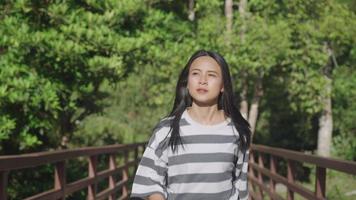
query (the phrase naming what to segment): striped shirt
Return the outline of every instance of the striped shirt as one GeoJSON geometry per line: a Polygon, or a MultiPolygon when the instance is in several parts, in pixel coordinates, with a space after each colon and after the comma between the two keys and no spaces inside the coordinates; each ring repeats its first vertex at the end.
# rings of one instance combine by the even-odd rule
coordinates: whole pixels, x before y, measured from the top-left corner
{"type": "Polygon", "coordinates": [[[168,118],[161,120],[151,137],[136,172],[131,193],[131,197],[147,198],[150,194],[160,193],[168,200],[241,200],[248,199],[248,186],[247,182],[248,160],[248,151],[243,153],[238,146],[238,133],[232,123],[230,118],[218,124],[212,125],[203,125],[193,120],[185,110],[182,115],[180,122],[180,134],[184,146],[178,146],[178,151],[173,153],[168,143],[170,136],[170,120],[173,118],[168,118]]]}

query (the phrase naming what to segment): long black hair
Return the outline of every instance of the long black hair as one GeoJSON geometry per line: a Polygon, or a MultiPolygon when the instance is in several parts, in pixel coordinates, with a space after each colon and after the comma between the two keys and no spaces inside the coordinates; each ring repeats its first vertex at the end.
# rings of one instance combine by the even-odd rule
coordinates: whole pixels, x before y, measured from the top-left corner
{"type": "Polygon", "coordinates": [[[209,56],[215,60],[219,65],[221,69],[223,81],[224,91],[219,95],[218,100],[218,109],[223,110],[226,116],[231,118],[231,120],[239,134],[239,138],[238,138],[240,150],[244,151],[248,149],[250,144],[250,138],[251,132],[249,123],[245,120],[237,108],[235,99],[233,93],[232,83],[228,65],[224,58],[216,52],[203,50],[199,50],[194,53],[190,58],[188,62],[181,72],[176,86],[176,93],[173,107],[170,113],[167,117],[172,118],[170,126],[171,135],[169,141],[168,145],[170,145],[173,152],[177,150],[177,146],[183,143],[179,131],[179,123],[184,110],[192,105],[192,98],[189,93],[187,87],[188,78],[190,66],[195,59],[202,56],[209,56]]]}

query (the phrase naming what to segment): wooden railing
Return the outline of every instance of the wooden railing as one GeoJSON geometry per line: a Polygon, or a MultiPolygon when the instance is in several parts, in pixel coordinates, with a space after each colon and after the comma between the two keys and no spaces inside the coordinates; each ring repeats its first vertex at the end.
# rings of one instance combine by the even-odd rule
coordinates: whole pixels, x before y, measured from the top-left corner
{"type": "Polygon", "coordinates": [[[304,154],[299,152],[284,149],[258,145],[252,145],[251,150],[249,166],[249,180],[251,184],[250,191],[250,196],[252,200],[266,199],[263,197],[268,197],[274,200],[281,200],[283,199],[294,200],[294,193],[297,193],[305,199],[316,200],[326,200],[326,169],[334,170],[346,173],[352,175],[356,175],[356,162],[347,161],[304,154]],[[295,175],[296,173],[295,168],[297,164],[302,165],[304,162],[315,167],[315,189],[313,191],[304,187],[295,180],[295,175]],[[282,183],[287,189],[286,199],[276,192],[276,183],[282,183]],[[277,168],[277,160],[286,164],[286,169],[277,168]],[[286,171],[286,177],[281,175],[278,171],[286,171]],[[266,163],[269,163],[269,168],[265,167],[266,163]]]}
{"type": "Polygon", "coordinates": [[[87,200],[97,200],[108,199],[112,200],[117,199],[128,199],[130,194],[129,187],[130,189],[129,180],[133,177],[128,175],[129,168],[133,168],[135,172],[139,162],[145,146],[145,143],[136,143],[138,144],[116,145],[112,145],[101,147],[93,147],[70,150],[61,150],[52,152],[38,153],[34,153],[22,155],[10,156],[0,156],[0,200],[7,200],[7,195],[6,191],[8,183],[8,174],[12,171],[22,169],[30,168],[47,164],[53,164],[54,170],[54,187],[48,191],[44,191],[38,194],[25,198],[27,200],[35,200],[37,199],[46,200],[65,199],[65,197],[75,192],[85,189],[87,189],[87,200]],[[66,180],[66,165],[69,160],[78,158],[80,157],[86,157],[88,161],[88,176],[79,180],[69,183],[66,180]],[[109,168],[98,172],[98,156],[105,155],[109,156],[108,163],[109,168]],[[101,191],[97,191],[98,182],[104,179],[108,179],[108,188],[101,191]],[[123,160],[122,164],[118,166],[117,161],[117,160],[123,160]],[[116,175],[121,175],[120,180],[115,180],[116,175]],[[119,197],[115,197],[118,192],[122,195],[119,197]],[[134,154],[133,156],[129,156],[130,152],[134,154]]]}
{"type": "MultiPolygon", "coordinates": [[[[133,168],[132,172],[135,172],[141,156],[144,150],[146,143],[136,143],[138,144],[116,145],[112,145],[101,147],[93,147],[70,150],[62,150],[51,152],[29,154],[13,156],[0,156],[0,200],[7,200],[6,190],[8,183],[8,175],[11,171],[30,168],[47,164],[52,164],[54,168],[53,179],[54,177],[54,186],[52,189],[35,194],[26,198],[26,200],[45,199],[43,200],[63,199],[77,191],[87,189],[87,200],[116,199],[128,199],[130,192],[130,185],[127,185],[133,180],[133,173],[129,174],[129,168],[133,168]],[[88,161],[88,176],[84,178],[68,183],[66,175],[66,166],[70,160],[79,158],[80,157],[86,157],[88,161]],[[97,170],[98,164],[98,156],[105,155],[109,156],[108,163],[108,168],[101,171],[97,170]],[[97,190],[98,182],[107,179],[108,183],[108,187],[100,191],[97,190]],[[121,165],[118,165],[117,160],[122,160],[121,165]],[[117,180],[115,178],[118,174],[122,176],[117,180]],[[130,152],[135,154],[129,157],[130,152]],[[115,195],[119,192],[120,196],[115,195]]],[[[356,176],[356,162],[346,161],[303,154],[299,152],[259,145],[252,145],[249,165],[250,199],[255,200],[265,199],[265,197],[275,200],[280,200],[284,199],[276,190],[276,183],[282,183],[287,189],[286,199],[290,200],[294,200],[294,192],[306,199],[321,200],[326,200],[326,169],[330,169],[335,170],[356,176]],[[308,163],[316,167],[315,191],[312,191],[302,186],[295,181],[295,165],[304,163],[308,163]],[[286,164],[286,177],[278,172],[284,170],[277,167],[277,163],[282,161],[286,164]],[[265,168],[266,163],[269,163],[269,168],[265,168]]]]}

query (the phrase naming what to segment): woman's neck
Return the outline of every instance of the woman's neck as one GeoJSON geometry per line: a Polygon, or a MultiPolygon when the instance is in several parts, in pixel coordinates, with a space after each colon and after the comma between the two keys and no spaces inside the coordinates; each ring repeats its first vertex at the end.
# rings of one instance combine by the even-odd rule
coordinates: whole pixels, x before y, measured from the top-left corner
{"type": "Polygon", "coordinates": [[[187,108],[187,111],[190,117],[196,121],[202,124],[207,125],[211,125],[218,124],[226,120],[226,118],[223,110],[218,110],[218,108],[217,104],[211,105],[213,106],[201,107],[193,103],[192,106],[187,108]]]}

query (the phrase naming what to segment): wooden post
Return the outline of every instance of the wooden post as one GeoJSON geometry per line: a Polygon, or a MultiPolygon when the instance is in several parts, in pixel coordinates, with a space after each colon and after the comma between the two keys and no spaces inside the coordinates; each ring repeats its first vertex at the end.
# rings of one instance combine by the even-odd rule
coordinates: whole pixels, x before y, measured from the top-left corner
{"type": "MultiPolygon", "coordinates": [[[[291,160],[287,160],[287,176],[288,182],[292,183],[293,185],[294,183],[294,164],[291,160]]],[[[288,189],[287,192],[287,200],[294,200],[294,192],[292,190],[288,189]]]]}
{"type": "Polygon", "coordinates": [[[326,197],[326,168],[321,167],[317,166],[316,169],[316,176],[315,189],[315,193],[318,198],[325,199],[326,197]]]}
{"type": "Polygon", "coordinates": [[[7,200],[7,192],[6,192],[8,181],[8,171],[0,171],[0,199],[3,200],[7,200]]]}
{"type": "MultiPolygon", "coordinates": [[[[249,159],[251,163],[255,163],[254,152],[255,151],[251,151],[250,153],[250,157],[249,159]]],[[[256,176],[253,168],[251,166],[249,173],[251,177],[256,178],[256,176]]],[[[251,186],[253,192],[257,191],[256,190],[255,185],[251,183],[252,188],[251,186]]]]}
{"type": "MultiPolygon", "coordinates": [[[[110,170],[114,170],[116,169],[116,165],[115,156],[116,155],[112,154],[110,155],[109,156],[109,168],[110,170]]],[[[110,189],[114,189],[115,187],[116,182],[115,179],[114,175],[110,175],[108,181],[109,179],[109,187],[110,189]]],[[[114,197],[116,196],[114,191],[111,195],[110,193],[109,200],[113,200],[117,199],[114,197]]]]}
{"type": "Polygon", "coordinates": [[[54,189],[59,190],[61,190],[61,197],[58,199],[63,200],[65,199],[65,192],[66,178],[65,165],[65,161],[60,161],[55,164],[54,179],[54,189]]]}
{"type": "Polygon", "coordinates": [[[122,197],[125,199],[127,199],[128,195],[127,180],[128,182],[128,165],[127,167],[128,159],[128,150],[125,150],[124,153],[124,167],[122,173],[122,180],[125,181],[125,182],[122,188],[122,197]]]}
{"type": "MultiPolygon", "coordinates": [[[[276,161],[273,155],[270,155],[270,170],[272,174],[276,174],[276,161]]],[[[271,193],[274,194],[275,194],[276,191],[275,188],[276,183],[275,182],[272,178],[271,176],[270,178],[270,188],[269,188],[271,193]]],[[[271,199],[273,199],[272,196],[271,199]]]]}
{"type": "MultiPolygon", "coordinates": [[[[264,168],[262,153],[260,152],[259,151],[258,158],[258,163],[259,167],[264,168]]],[[[258,174],[258,179],[259,183],[263,185],[264,184],[263,181],[262,173],[259,169],[258,174]]],[[[264,195],[263,192],[263,190],[260,186],[259,189],[260,196],[263,200],[264,195]]]]}
{"type": "MultiPolygon", "coordinates": [[[[95,155],[90,157],[88,163],[88,171],[89,177],[93,177],[94,179],[96,178],[97,166],[97,156],[95,155]]],[[[97,191],[97,184],[96,179],[93,184],[89,185],[88,188],[87,200],[95,200],[97,191]]]]}
{"type": "MultiPolygon", "coordinates": [[[[135,149],[135,153],[134,158],[135,156],[135,161],[137,161],[139,157],[139,147],[138,145],[135,149]]],[[[135,174],[136,172],[138,167],[138,163],[135,163],[134,172],[135,174]]]]}

